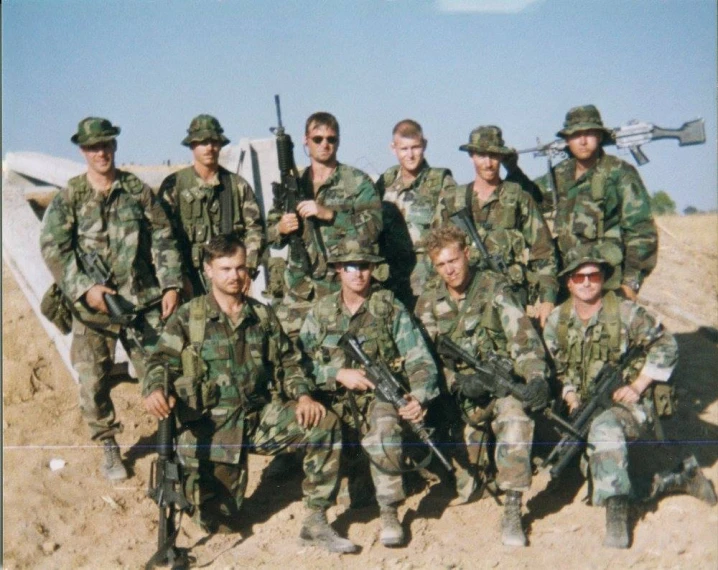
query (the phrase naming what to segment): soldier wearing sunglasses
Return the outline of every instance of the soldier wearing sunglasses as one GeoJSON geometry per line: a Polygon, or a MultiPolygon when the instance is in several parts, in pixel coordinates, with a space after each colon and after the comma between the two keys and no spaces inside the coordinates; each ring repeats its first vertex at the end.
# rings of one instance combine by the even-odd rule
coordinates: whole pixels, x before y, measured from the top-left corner
{"type": "Polygon", "coordinates": [[[644,345],[645,357],[629,364],[624,374],[626,382],[612,393],[613,406],[595,418],[590,427],[586,449],[587,460],[582,461],[583,472],[590,471],[593,506],[606,506],[606,532],[604,547],[627,548],[630,542],[628,528],[628,499],[634,493],[628,473],[628,441],[637,439],[654,418],[655,410],[653,392],[665,386],[676,364],[678,356],[676,341],[653,316],[634,302],[620,299],[614,291],[603,291],[614,268],[594,250],[583,247],[571,252],[565,270],[559,275],[566,276],[570,298],[552,312],[544,330],[545,343],[555,360],[557,378],[562,383],[562,396],[570,414],[591,396],[595,378],[605,363],[618,364],[623,356],[636,344],[644,345]]]}
{"type": "Polygon", "coordinates": [[[286,245],[288,236],[294,232],[300,232],[312,265],[308,274],[290,259],[284,273],[285,296],[276,312],[289,336],[295,337],[312,302],[339,290],[340,285],[336,269],[327,262],[328,255],[341,240],[352,240],[375,244],[382,229],[381,201],[372,181],[364,172],[339,162],[337,158],[340,131],[337,119],[328,112],[316,112],[306,120],[304,143],[311,165],[303,171],[299,181],[299,190],[303,197],[297,207],[297,213],[283,213],[276,210],[270,211],[268,218],[268,242],[278,249],[286,245]]]}

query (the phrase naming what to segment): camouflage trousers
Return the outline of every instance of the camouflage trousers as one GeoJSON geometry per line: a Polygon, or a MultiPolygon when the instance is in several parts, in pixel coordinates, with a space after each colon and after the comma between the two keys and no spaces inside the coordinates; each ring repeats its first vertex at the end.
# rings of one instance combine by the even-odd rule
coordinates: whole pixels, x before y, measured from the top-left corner
{"type": "Polygon", "coordinates": [[[582,461],[582,469],[585,475],[590,471],[592,486],[592,503],[596,506],[602,506],[608,498],[613,496],[630,495],[632,491],[628,470],[628,441],[636,440],[648,423],[648,414],[642,404],[622,404],[614,406],[600,414],[591,424],[587,440],[586,455],[588,459],[582,461]]]}
{"type": "Polygon", "coordinates": [[[534,428],[534,422],[526,414],[521,403],[512,396],[493,400],[486,407],[474,406],[464,399],[462,404],[470,423],[463,422],[463,433],[457,430],[457,436],[463,436],[463,445],[457,445],[453,461],[456,471],[456,490],[459,497],[467,500],[477,486],[477,477],[484,477],[490,463],[488,448],[491,437],[495,438],[495,447],[494,460],[496,468],[496,483],[501,490],[528,491],[532,476],[530,457],[534,428]]]}
{"type": "MultiPolygon", "coordinates": [[[[129,356],[139,379],[144,378],[146,369],[146,358],[133,342],[128,341],[125,328],[114,326],[103,328],[90,327],[74,318],[72,327],[71,362],[79,378],[79,399],[81,414],[89,426],[92,439],[96,440],[112,436],[122,431],[122,424],[116,419],[114,407],[110,394],[112,385],[110,375],[114,362],[114,356],[118,338],[129,356]]],[[[162,327],[160,307],[146,310],[138,316],[132,326],[136,336],[148,354],[153,350],[158,340],[162,327]]]]}
{"type": "Polygon", "coordinates": [[[295,412],[296,402],[272,401],[262,409],[256,422],[246,422],[240,425],[255,423],[256,427],[244,435],[242,452],[238,464],[226,463],[196,458],[180,452],[180,459],[185,467],[184,478],[184,494],[195,507],[194,520],[205,529],[213,531],[230,531],[236,529],[248,482],[248,454],[273,455],[300,448],[304,451],[303,467],[304,477],[302,487],[305,505],[312,509],[326,509],[334,503],[333,496],[337,485],[342,444],[340,421],[330,409],[317,426],[307,429],[297,424],[295,412]]]}

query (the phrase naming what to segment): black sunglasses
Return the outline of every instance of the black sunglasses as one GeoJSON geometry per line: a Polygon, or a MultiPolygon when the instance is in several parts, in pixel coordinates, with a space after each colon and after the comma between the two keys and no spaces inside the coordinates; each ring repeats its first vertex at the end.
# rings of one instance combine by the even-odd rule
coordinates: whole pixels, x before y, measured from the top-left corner
{"type": "Polygon", "coordinates": [[[313,143],[317,144],[321,144],[325,139],[329,144],[334,145],[338,142],[338,137],[334,136],[329,136],[325,137],[321,136],[314,136],[310,139],[313,143]]]}

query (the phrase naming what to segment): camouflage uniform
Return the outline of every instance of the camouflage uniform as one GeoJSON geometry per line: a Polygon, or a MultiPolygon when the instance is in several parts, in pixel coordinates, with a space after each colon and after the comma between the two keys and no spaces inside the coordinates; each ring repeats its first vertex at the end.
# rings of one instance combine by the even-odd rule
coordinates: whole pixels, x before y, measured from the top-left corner
{"type": "MultiPolygon", "coordinates": [[[[503,181],[486,202],[481,205],[473,189],[474,183],[459,186],[442,193],[435,215],[434,225],[448,224],[452,213],[466,207],[471,215],[479,235],[489,253],[502,259],[508,268],[508,278],[524,303],[537,301],[555,303],[559,287],[556,277],[557,265],[555,249],[550,232],[542,215],[533,198],[516,183],[503,181]]],[[[500,128],[493,126],[485,126],[472,130],[469,143],[461,146],[461,150],[477,152],[489,152],[502,155],[512,152],[504,143],[500,128]]],[[[477,261],[481,258],[478,250],[471,244],[471,261],[477,261]]]]}
{"type": "MultiPolygon", "coordinates": [[[[242,177],[219,166],[218,172],[207,182],[196,173],[194,167],[190,166],[168,176],[160,186],[159,195],[168,206],[178,239],[185,269],[195,295],[205,290],[202,281],[202,244],[206,243],[214,236],[222,233],[222,213],[220,196],[227,181],[231,186],[231,228],[245,244],[247,253],[247,267],[251,275],[256,271],[265,243],[263,222],[259,205],[250,184],[242,177]]],[[[230,142],[223,134],[223,130],[216,118],[207,115],[200,115],[192,120],[187,136],[183,142],[186,146],[209,139],[218,140],[224,145],[230,142]]]]}
{"type": "Polygon", "coordinates": [[[390,276],[384,287],[393,291],[408,308],[412,309],[425,284],[435,273],[431,260],[423,248],[421,241],[429,229],[441,195],[450,193],[456,185],[449,169],[432,168],[424,161],[416,178],[408,184],[404,183],[401,173],[401,167],[397,165],[387,170],[377,181],[377,189],[383,201],[382,205],[384,229],[380,237],[380,249],[390,268],[390,276]]]}
{"type": "Polygon", "coordinates": [[[143,388],[144,396],[163,386],[165,365],[169,365],[170,390],[178,395],[177,418],[183,427],[177,441],[181,460],[186,467],[185,495],[198,509],[199,523],[211,529],[216,524],[233,527],[242,504],[247,484],[247,452],[273,455],[299,444],[305,449],[303,490],[306,504],[310,509],[325,509],[332,504],[331,496],[336,485],[341,447],[341,433],[336,416],[329,412],[317,427],[303,429],[295,419],[296,399],[309,394],[312,386],[301,371],[299,354],[285,335],[272,309],[248,297],[236,325],[224,314],[211,293],[182,306],[169,320],[151,357],[143,388]],[[203,334],[192,329],[204,323],[203,334]]]}
{"type": "MultiPolygon", "coordinates": [[[[571,298],[554,310],[547,321],[544,331],[545,343],[555,360],[557,377],[563,384],[563,393],[576,390],[584,402],[590,396],[594,379],[606,362],[618,363],[621,357],[634,345],[647,343],[649,339],[658,338],[649,345],[645,358],[631,364],[625,377],[628,384],[642,372],[659,383],[668,380],[677,361],[677,345],[673,336],[666,332],[658,321],[639,305],[626,300],[619,300],[613,292],[606,292],[603,298],[602,307],[585,325],[576,313],[571,298]],[[615,341],[611,338],[611,326],[618,331],[615,341]]],[[[616,404],[593,420],[588,436],[587,453],[593,488],[592,501],[594,505],[604,505],[610,496],[630,496],[632,489],[628,473],[628,441],[638,439],[642,429],[653,419],[652,389],[647,389],[639,404],[616,404]]]]}
{"type": "MultiPolygon", "coordinates": [[[[497,273],[488,270],[473,273],[469,286],[458,302],[454,301],[443,282],[436,289],[425,291],[417,302],[416,313],[430,338],[435,341],[439,334],[446,334],[466,352],[483,357],[491,352],[513,359],[515,374],[529,382],[535,378],[546,378],[548,371],[542,342],[505,279],[497,273]]],[[[524,491],[529,488],[531,480],[530,447],[533,437],[534,422],[526,415],[520,402],[512,396],[480,402],[458,397],[461,418],[451,418],[452,423],[460,425],[464,433],[453,434],[457,444],[463,439],[467,447],[457,452],[457,491],[463,500],[467,500],[476,487],[475,472],[479,460],[482,467],[486,467],[487,422],[491,421],[491,427],[497,441],[495,458],[498,485],[502,490],[524,491]]],[[[459,363],[454,370],[445,361],[443,369],[450,392],[456,392],[456,373],[470,373],[470,369],[459,363]]]]}
{"type": "MultiPolygon", "coordinates": [[[[79,378],[81,411],[90,428],[93,439],[106,439],[123,430],[116,418],[110,392],[110,373],[113,363],[116,342],[118,337],[127,351],[139,377],[143,377],[146,358],[133,343],[127,343],[125,327],[111,323],[109,315],[98,313],[86,306],[84,295],[96,284],[78,262],[82,253],[96,253],[112,274],[112,286],[118,293],[116,297],[122,306],[130,308],[137,316],[129,326],[134,330],[145,350],[150,351],[156,342],[161,327],[159,303],[165,290],[181,287],[180,261],[169,220],[150,188],[130,173],[116,169],[116,177],[106,197],[92,188],[86,174],[71,178],[67,187],[56,195],[45,214],[40,241],[43,258],[63,292],[74,304],[75,316],[72,327],[71,360],[79,378]]],[[[72,141],[82,145],[112,139],[95,136],[77,139],[77,134],[72,141]]],[[[94,128],[90,121],[104,121],[91,118],[83,121],[88,128],[94,128]]]]}
{"type": "Polygon", "coordinates": [[[301,329],[299,338],[304,351],[312,361],[317,388],[325,393],[326,398],[340,417],[350,437],[360,438],[362,446],[371,458],[371,476],[376,489],[376,497],[380,507],[395,505],[405,498],[401,474],[395,474],[402,464],[401,455],[402,431],[397,413],[392,405],[376,400],[373,392],[355,393],[354,396],[359,412],[369,424],[369,430],[362,436],[362,426],[356,426],[352,415],[347,390],[335,379],[340,368],[349,368],[344,352],[338,346],[339,339],[346,331],[351,331],[362,341],[362,347],[370,358],[383,360],[407,387],[422,406],[438,395],[436,366],[420,333],[407,310],[391,292],[373,284],[369,297],[353,316],[343,302],[340,291],[320,299],[310,310],[301,329]]]}
{"type": "MultiPolygon", "coordinates": [[[[556,165],[553,170],[558,202],[553,229],[563,266],[570,250],[581,244],[599,246],[601,256],[615,268],[614,273],[605,286],[609,289],[616,289],[624,283],[636,291],[655,267],[657,260],[658,237],[650,206],[650,198],[635,167],[614,156],[605,154],[601,148],[595,165],[576,180],[576,158],[569,158],[556,165]]],[[[566,137],[581,130],[596,129],[609,136],[611,131],[604,128],[599,112],[592,104],[568,110],[563,130],[556,135],[566,137]]],[[[547,174],[534,181],[545,195],[549,188],[547,174]]],[[[544,198],[543,203],[550,205],[552,201],[550,196],[544,198]]],[[[521,172],[508,177],[519,179],[521,172]]]]}
{"type": "MultiPolygon", "coordinates": [[[[333,221],[328,222],[313,218],[303,221],[303,241],[307,249],[312,269],[312,275],[304,275],[301,268],[290,258],[284,273],[285,293],[282,303],[277,310],[279,318],[290,337],[295,338],[313,301],[341,289],[334,267],[327,263],[327,258],[342,240],[358,240],[370,244],[377,243],[382,227],[381,201],[372,181],[365,173],[350,166],[339,163],[333,173],[313,196],[310,169],[304,171],[299,182],[302,200],[315,200],[319,204],[336,212],[333,221]]],[[[275,248],[285,247],[287,239],[278,232],[277,224],[284,212],[272,208],[268,216],[268,242],[275,248]]]]}

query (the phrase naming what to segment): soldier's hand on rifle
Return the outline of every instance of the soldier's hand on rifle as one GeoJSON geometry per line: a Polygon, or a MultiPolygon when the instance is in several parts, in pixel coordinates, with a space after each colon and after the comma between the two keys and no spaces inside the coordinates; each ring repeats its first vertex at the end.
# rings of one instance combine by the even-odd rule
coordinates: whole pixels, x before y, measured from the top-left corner
{"type": "Polygon", "coordinates": [[[505,169],[506,169],[507,173],[511,173],[515,169],[517,168],[519,158],[518,154],[514,149],[510,149],[514,152],[511,154],[502,155],[501,162],[505,169]]]}
{"type": "Polygon", "coordinates": [[[338,371],[336,378],[337,381],[348,389],[353,390],[362,391],[362,392],[370,389],[374,389],[374,385],[366,376],[364,371],[359,369],[353,369],[343,368],[338,371]]]}
{"type": "Polygon", "coordinates": [[[107,314],[109,314],[109,310],[105,302],[104,297],[105,294],[115,295],[116,291],[104,285],[98,284],[94,284],[85,294],[85,300],[88,306],[96,311],[107,314]]]}
{"type": "Polygon", "coordinates": [[[424,412],[419,401],[410,394],[408,394],[404,397],[407,401],[407,405],[397,410],[402,419],[415,423],[419,423],[423,420],[424,412]]]}
{"type": "Polygon", "coordinates": [[[621,290],[625,297],[627,299],[631,301],[636,301],[638,296],[637,292],[628,285],[626,284],[622,284],[621,286],[621,290]]]}
{"type": "Polygon", "coordinates": [[[174,396],[170,395],[169,400],[165,397],[162,388],[155,390],[143,400],[146,409],[150,414],[158,419],[165,419],[169,416],[171,409],[175,407],[176,400],[174,396]]]}
{"type": "Polygon", "coordinates": [[[307,395],[301,395],[298,400],[295,409],[295,415],[298,422],[303,428],[310,428],[316,426],[326,415],[326,409],[323,405],[307,395]]]}
{"type": "Polygon", "coordinates": [[[543,408],[548,404],[549,398],[549,389],[548,382],[542,377],[534,377],[527,383],[525,393],[525,403],[533,410],[539,410],[543,408]]]}
{"type": "Polygon", "coordinates": [[[651,384],[653,380],[645,374],[641,374],[630,384],[623,385],[614,392],[612,398],[614,402],[619,403],[619,402],[633,404],[638,403],[644,390],[651,384]]]}
{"type": "Polygon", "coordinates": [[[568,409],[569,415],[573,413],[580,405],[580,400],[576,391],[568,391],[564,397],[564,400],[566,404],[568,409]]]}
{"type": "Polygon", "coordinates": [[[319,204],[313,200],[306,200],[301,202],[297,206],[297,211],[302,218],[305,218],[313,216],[321,220],[331,222],[334,218],[335,213],[334,211],[319,204]]]}
{"type": "Polygon", "coordinates": [[[537,314],[541,328],[545,326],[546,321],[551,312],[555,306],[552,302],[540,302],[536,308],[537,314]]]}
{"type": "Polygon", "coordinates": [[[277,226],[278,230],[282,235],[286,235],[298,230],[299,226],[299,220],[297,215],[293,213],[287,213],[283,214],[279,221],[277,226]]]}
{"type": "Polygon", "coordinates": [[[163,295],[162,300],[162,311],[161,318],[165,320],[175,311],[179,304],[179,298],[180,300],[179,292],[175,289],[167,289],[163,295]]]}

